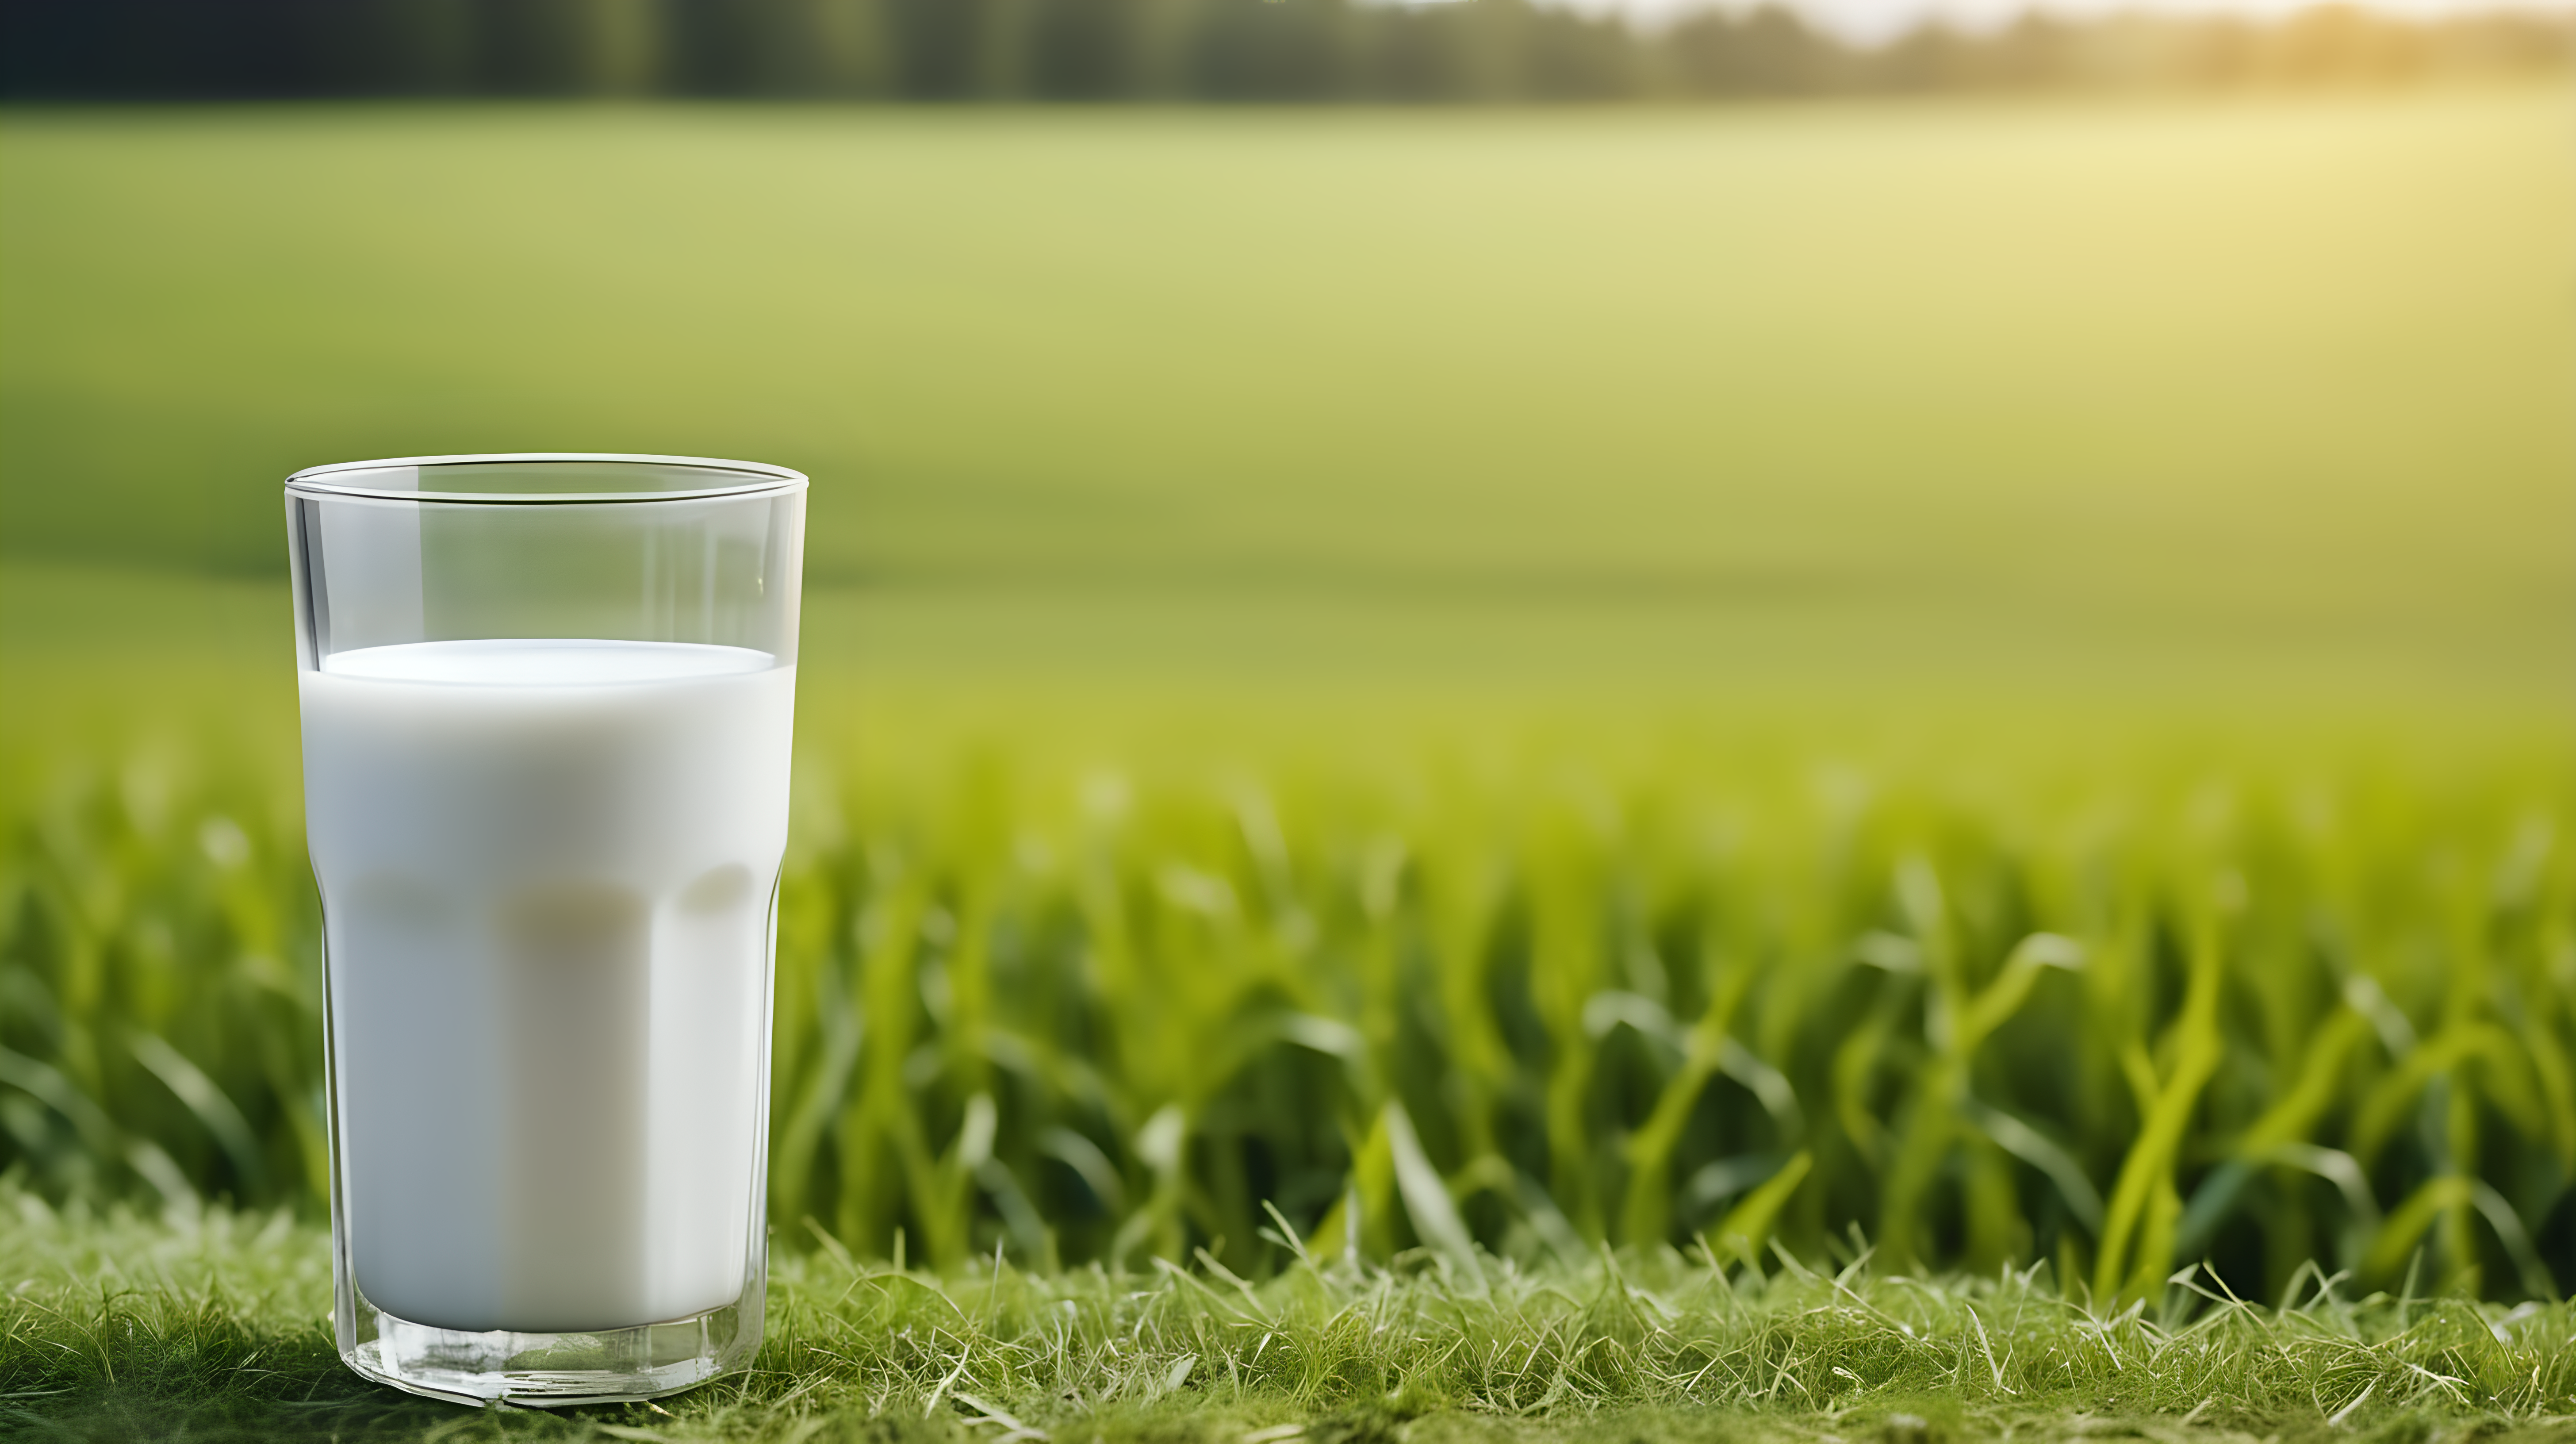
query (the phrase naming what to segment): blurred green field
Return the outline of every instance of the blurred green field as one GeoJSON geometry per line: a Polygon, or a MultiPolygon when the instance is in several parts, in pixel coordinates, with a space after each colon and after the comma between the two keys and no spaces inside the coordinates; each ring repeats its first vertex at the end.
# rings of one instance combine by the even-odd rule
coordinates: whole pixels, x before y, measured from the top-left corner
{"type": "Polygon", "coordinates": [[[1799,1255],[1984,1270],[2044,1259],[2067,1298],[2156,1301],[2182,1262],[2276,1295],[2313,1259],[2377,1288],[2541,1297],[2576,1275],[2576,425],[2576,135],[2562,91],[2494,89],[2236,102],[1857,104],[1575,113],[924,111],[729,106],[11,110],[0,121],[0,713],[6,1165],[37,1193],[301,1203],[319,1168],[314,923],[302,852],[276,483],[298,465],[360,456],[503,449],[670,451],[783,461],[816,476],[800,704],[798,836],[783,906],[774,1214],[790,1240],[957,1266],[1000,1245],[1023,1262],[1210,1258],[1255,1276],[1283,1264],[1268,1201],[1319,1246],[1452,1269],[1704,1244],[1721,1264],[1774,1238],[1799,1255]]]}
{"type": "Polygon", "coordinates": [[[1531,681],[1595,676],[1666,688],[1973,683],[2185,696],[2241,689],[2566,696],[2575,628],[2575,209],[2566,93],[2536,88],[2244,102],[1865,104],[1588,113],[919,111],[751,106],[17,110],[0,119],[0,556],[277,576],[276,480],[299,465],[364,455],[583,447],[757,456],[815,474],[812,660],[899,676],[1531,681]]]}

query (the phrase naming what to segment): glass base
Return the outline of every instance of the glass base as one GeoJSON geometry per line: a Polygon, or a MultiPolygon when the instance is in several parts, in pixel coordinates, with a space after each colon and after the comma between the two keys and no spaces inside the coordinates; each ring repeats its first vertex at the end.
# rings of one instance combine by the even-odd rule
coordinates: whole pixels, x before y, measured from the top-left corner
{"type": "Polygon", "coordinates": [[[680,1392],[746,1365],[760,1340],[758,1290],[751,1298],[687,1318],[612,1330],[577,1333],[466,1332],[432,1327],[397,1318],[358,1299],[356,1327],[343,1333],[342,1359],[358,1374],[415,1394],[474,1406],[498,1399],[520,1406],[551,1407],[643,1400],[680,1392]]]}

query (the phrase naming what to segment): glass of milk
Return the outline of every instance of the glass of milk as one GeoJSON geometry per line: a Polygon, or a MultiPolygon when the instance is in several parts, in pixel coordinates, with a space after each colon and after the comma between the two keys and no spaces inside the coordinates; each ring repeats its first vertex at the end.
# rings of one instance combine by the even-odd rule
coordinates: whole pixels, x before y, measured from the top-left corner
{"type": "Polygon", "coordinates": [[[324,908],[336,1336],[341,1357],[362,1375],[436,1398],[554,1404],[646,1398],[683,1389],[747,1363],[761,1336],[765,1271],[765,1132],[775,888],[786,838],[805,476],[773,466],[693,458],[547,454],[408,458],[312,468],[287,479],[310,855],[324,908]]]}

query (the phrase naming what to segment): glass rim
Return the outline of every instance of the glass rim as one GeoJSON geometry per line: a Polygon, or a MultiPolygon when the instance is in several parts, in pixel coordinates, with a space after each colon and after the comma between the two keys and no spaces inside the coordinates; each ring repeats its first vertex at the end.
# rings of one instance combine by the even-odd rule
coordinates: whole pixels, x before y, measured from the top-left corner
{"type": "Polygon", "coordinates": [[[326,464],[299,470],[284,480],[288,492],[321,497],[492,505],[550,505],[657,502],[745,496],[807,487],[810,479],[800,471],[765,463],[704,457],[621,453],[495,453],[399,457],[326,464]],[[514,465],[541,466],[563,463],[602,463],[734,474],[742,478],[738,483],[655,489],[571,489],[560,491],[406,488],[352,484],[360,474],[410,468],[417,472],[443,467],[514,465]],[[349,474],[348,482],[333,480],[349,474]]]}

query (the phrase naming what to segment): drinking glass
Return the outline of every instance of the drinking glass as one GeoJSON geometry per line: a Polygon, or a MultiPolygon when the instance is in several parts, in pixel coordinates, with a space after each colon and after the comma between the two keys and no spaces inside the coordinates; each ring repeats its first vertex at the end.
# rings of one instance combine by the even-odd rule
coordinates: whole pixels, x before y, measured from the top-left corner
{"type": "Polygon", "coordinates": [[[337,1349],[359,1374],[435,1398],[551,1405],[656,1397],[744,1365],[761,1339],[765,1272],[765,1132],[775,891],[785,843],[805,476],[774,466],[680,456],[533,454],[407,458],[310,468],[286,480],[310,850],[325,923],[327,1094],[337,1349]]]}

